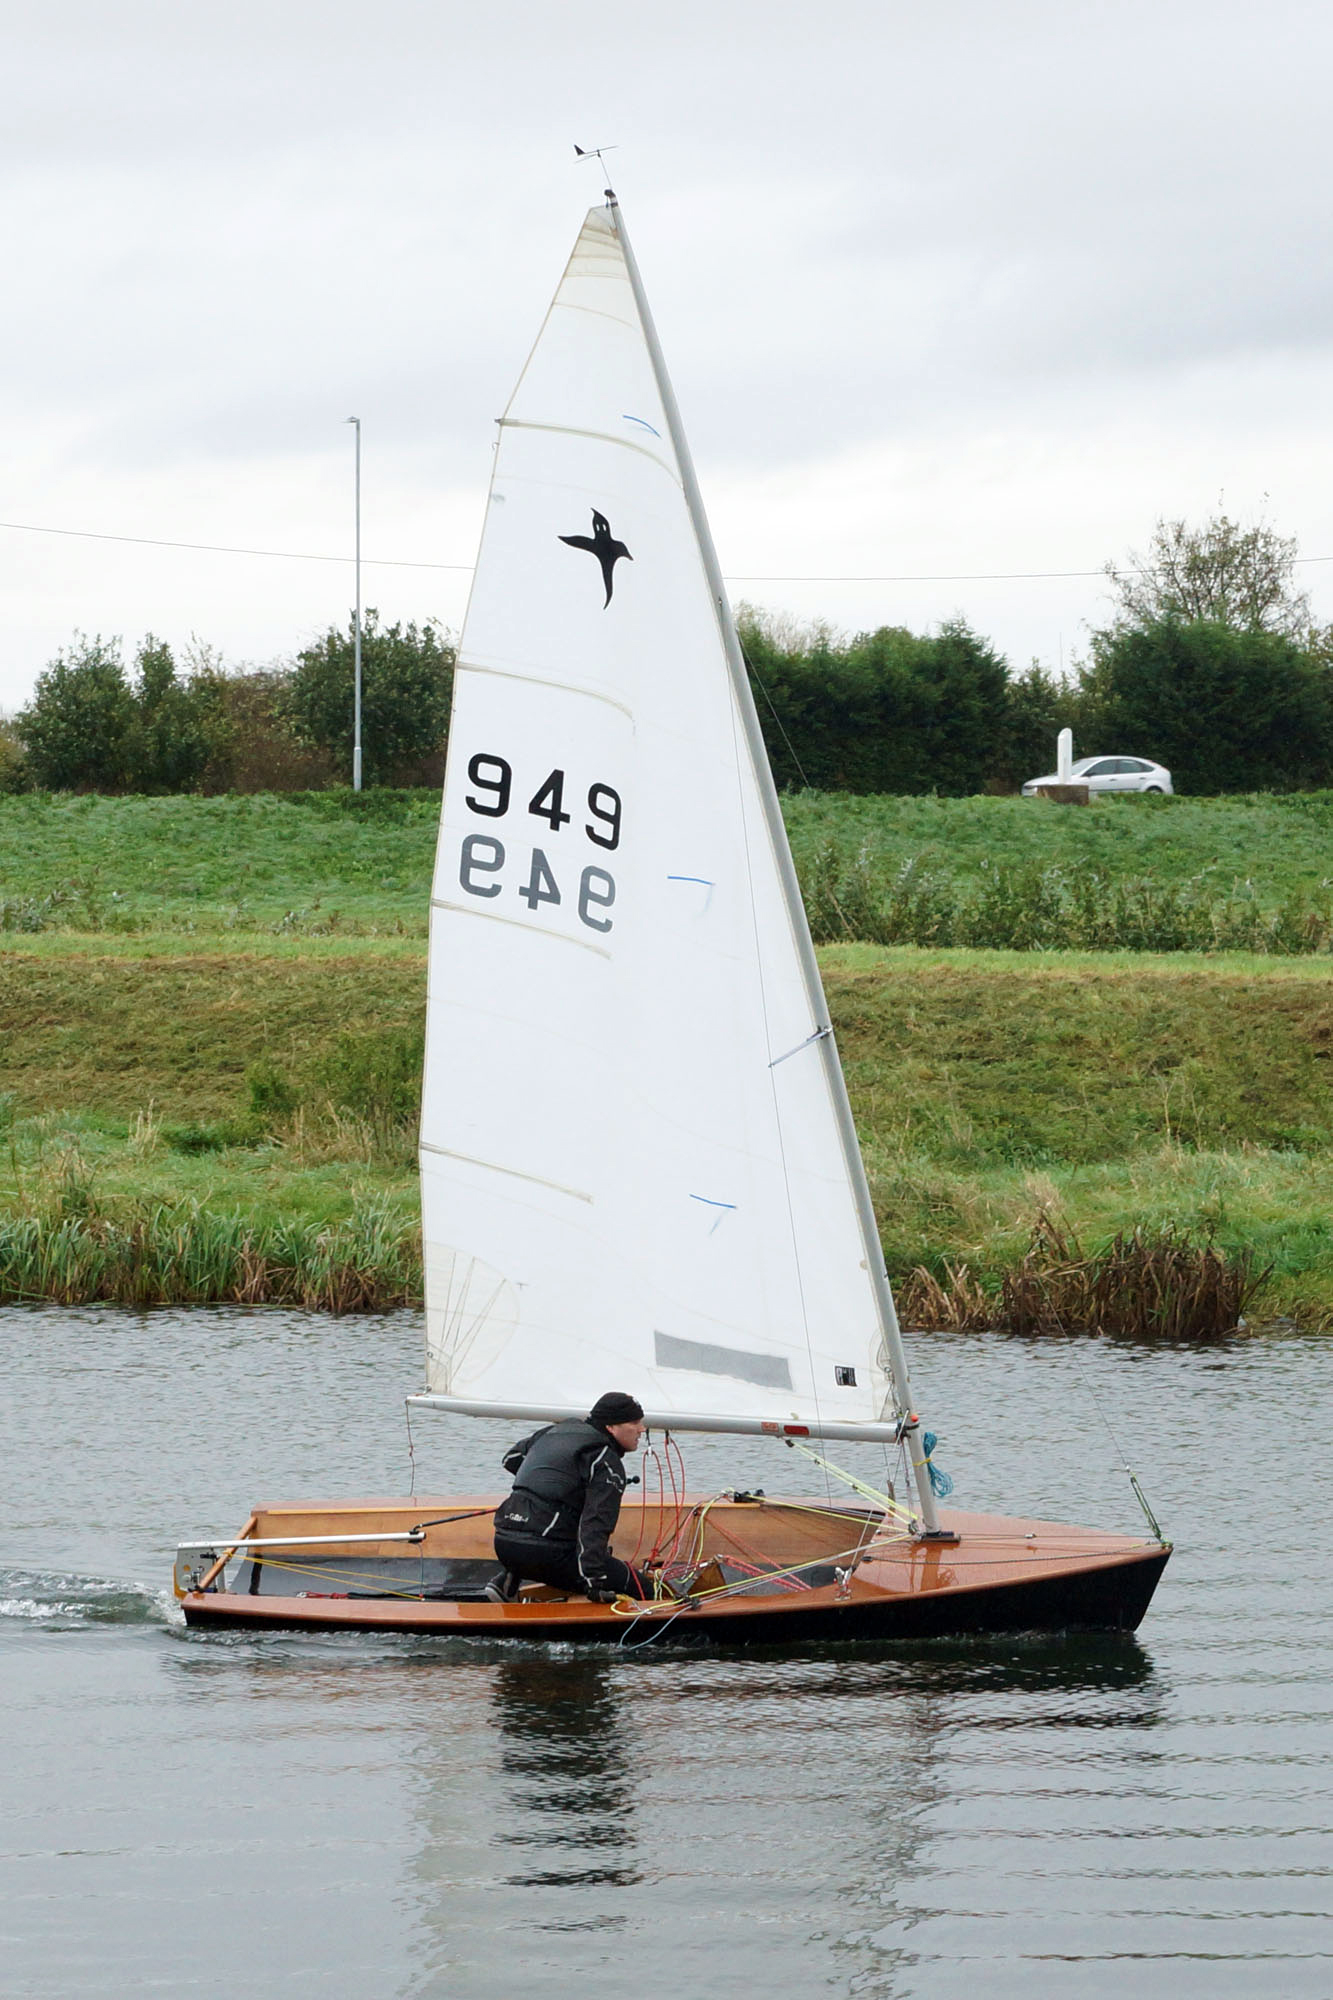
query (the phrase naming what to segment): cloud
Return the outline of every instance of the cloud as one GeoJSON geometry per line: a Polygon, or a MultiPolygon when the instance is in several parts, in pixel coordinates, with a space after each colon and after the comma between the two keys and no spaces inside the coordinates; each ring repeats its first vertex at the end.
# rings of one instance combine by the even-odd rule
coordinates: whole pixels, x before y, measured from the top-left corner
{"type": "MultiPolygon", "coordinates": [[[[489,7],[390,0],[370,14],[349,0],[189,11],[157,0],[5,9],[12,90],[0,147],[0,243],[14,303],[0,326],[0,418],[6,434],[5,519],[252,545],[336,549],[347,534],[347,413],[365,421],[368,543],[418,560],[467,561],[475,542],[492,432],[600,173],[574,164],[572,142],[608,144],[729,564],[763,573],[916,572],[1090,567],[1144,537],[1158,512],[1262,505],[1313,554],[1333,547],[1333,523],[1316,469],[1329,443],[1333,283],[1322,257],[1326,77],[1333,21],[1310,6],[973,4],[677,5],[668,11],[501,0],[489,7]]],[[[248,656],[286,650],[346,596],[335,571],[141,551],[115,561],[92,545],[0,536],[0,700],[13,704],[69,629],[193,628],[248,656]]],[[[849,586],[744,588],[842,623],[965,611],[1017,656],[1055,651],[1098,594],[1048,583],[876,593],[849,586]]],[[[385,572],[384,604],[405,615],[462,610],[456,582],[385,572]]]]}

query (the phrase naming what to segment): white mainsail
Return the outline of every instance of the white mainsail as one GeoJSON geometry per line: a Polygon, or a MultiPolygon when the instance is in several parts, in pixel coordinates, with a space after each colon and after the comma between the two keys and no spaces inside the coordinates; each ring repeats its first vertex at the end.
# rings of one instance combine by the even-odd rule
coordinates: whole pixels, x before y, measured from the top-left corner
{"type": "Polygon", "coordinates": [[[726,608],[715,601],[654,359],[613,206],[591,210],[502,424],[484,533],[457,665],[432,912],[421,1156],[427,1311],[427,1402],[464,1411],[545,1417],[581,1413],[611,1387],[636,1394],[652,1421],[680,1428],[807,1430],[821,1436],[895,1436],[883,1279],[867,1258],[865,1189],[857,1192],[821,1037],[827,1030],[778,843],[724,643],[726,608]]]}

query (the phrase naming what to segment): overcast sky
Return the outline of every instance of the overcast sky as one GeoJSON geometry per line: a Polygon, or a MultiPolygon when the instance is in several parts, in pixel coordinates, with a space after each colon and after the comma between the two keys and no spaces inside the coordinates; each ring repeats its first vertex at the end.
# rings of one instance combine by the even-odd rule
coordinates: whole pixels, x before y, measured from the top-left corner
{"type": "MultiPolygon", "coordinates": [[[[359,0],[0,2],[7,63],[0,220],[8,302],[0,327],[4,462],[0,509],[0,532],[0,705],[13,709],[73,631],[210,642],[233,664],[278,660],[349,610],[348,564],[178,550],[83,537],[125,536],[350,556],[353,412],[363,418],[365,554],[419,567],[369,566],[365,596],[387,618],[460,619],[481,520],[494,428],[584,214],[604,183],[572,148],[604,144],[644,272],[734,596],[852,629],[964,615],[1015,661],[1069,662],[1107,607],[1097,575],[977,580],[978,573],[1089,571],[1144,544],[1158,515],[1265,517],[1313,558],[1333,556],[1333,278],[1327,246],[1333,13],[1315,4],[1118,4],[677,1],[359,0]]],[[[1333,560],[1301,570],[1319,616],[1333,619],[1333,560]]]]}

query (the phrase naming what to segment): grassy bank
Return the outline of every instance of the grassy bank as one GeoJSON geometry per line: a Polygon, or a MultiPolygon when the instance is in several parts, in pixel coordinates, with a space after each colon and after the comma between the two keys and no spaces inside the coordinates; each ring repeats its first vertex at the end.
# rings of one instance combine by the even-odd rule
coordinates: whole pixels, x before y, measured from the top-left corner
{"type": "Polygon", "coordinates": [[[868,847],[891,870],[910,864],[924,872],[944,874],[962,889],[976,889],[996,872],[1053,867],[1072,877],[1092,874],[1111,884],[1143,880],[1163,886],[1207,882],[1221,895],[1250,883],[1264,908],[1276,908],[1291,897],[1323,905],[1333,877],[1333,793],[1252,794],[1213,798],[1128,797],[1099,799],[1085,809],[1014,798],[857,797],[808,791],[788,798],[785,809],[793,850],[804,864],[827,841],[846,856],[868,847]]]}
{"type": "MultiPolygon", "coordinates": [[[[420,1283],[412,1120],[424,993],[424,953],[410,940],[238,936],[227,939],[13,936],[0,954],[0,1009],[5,1129],[0,1135],[0,1288],[64,1297],[111,1295],[115,1270],[124,1297],[295,1297],[370,1304],[417,1297],[420,1283]]],[[[1086,1250],[1100,1250],[1123,1230],[1177,1227],[1275,1267],[1263,1309],[1333,1323],[1333,994],[1324,965],[1309,959],[889,950],[859,945],[825,949],[823,964],[890,1265],[900,1286],[920,1267],[940,1281],[961,1264],[990,1296],[1020,1267],[1034,1228],[1051,1220],[1086,1250]]]]}
{"type": "Polygon", "coordinates": [[[282,939],[216,941],[186,950],[183,940],[98,940],[43,937],[13,941],[0,955],[0,1037],[3,1041],[3,1086],[23,1108],[78,1111],[124,1120],[149,1111],[171,1125],[234,1121],[251,1108],[248,1079],[262,1068],[274,1074],[278,1110],[313,1104],[344,1088],[339,1063],[363,1061],[368,1050],[386,1059],[405,1042],[419,1044],[424,1004],[423,945],[366,939],[343,943],[282,939]]]}
{"type": "Polygon", "coordinates": [[[0,798],[0,926],[13,932],[141,933],[145,932],[400,935],[424,936],[439,805],[438,792],[369,791],[211,797],[111,798],[94,795],[23,795],[0,798]]]}
{"type": "Polygon", "coordinates": [[[1172,957],[883,951],[858,945],[824,952],[824,966],[891,1271],[899,1282],[916,1265],[939,1277],[962,1263],[993,1297],[1047,1218],[1074,1235],[1085,1250],[1102,1249],[1124,1230],[1179,1231],[1274,1268],[1262,1310],[1333,1324],[1333,991],[1324,968],[1312,962],[1172,957]]]}
{"type": "Polygon", "coordinates": [[[815,939],[948,947],[1323,954],[1333,941],[1333,901],[1329,876],[1333,797],[1324,794],[1193,800],[1144,796],[1102,799],[1085,809],[1017,799],[867,799],[804,794],[788,802],[788,821],[815,939]]]}
{"type": "MultiPolygon", "coordinates": [[[[783,803],[815,934],[820,940],[1034,949],[1326,951],[1333,936],[1333,793],[1208,799],[1121,798],[1074,810],[1021,799],[867,798],[802,792],[783,803]]],[[[0,930],[18,935],[424,937],[438,805],[434,792],[369,791],[210,798],[0,797],[0,930]]]]}

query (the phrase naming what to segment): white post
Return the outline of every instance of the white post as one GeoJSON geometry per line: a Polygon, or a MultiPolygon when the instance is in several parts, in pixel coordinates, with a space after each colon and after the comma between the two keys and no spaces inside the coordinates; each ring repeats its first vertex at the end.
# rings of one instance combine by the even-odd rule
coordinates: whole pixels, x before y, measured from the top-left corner
{"type": "Polygon", "coordinates": [[[362,789],[362,744],[361,721],[362,697],[362,596],[361,573],[361,419],[351,416],[347,421],[355,427],[355,604],[354,627],[354,730],[352,775],[353,789],[358,792],[362,789]]]}
{"type": "Polygon", "coordinates": [[[1057,740],[1057,780],[1060,785],[1067,787],[1072,781],[1073,743],[1072,729],[1066,727],[1060,731],[1057,740]]]}

